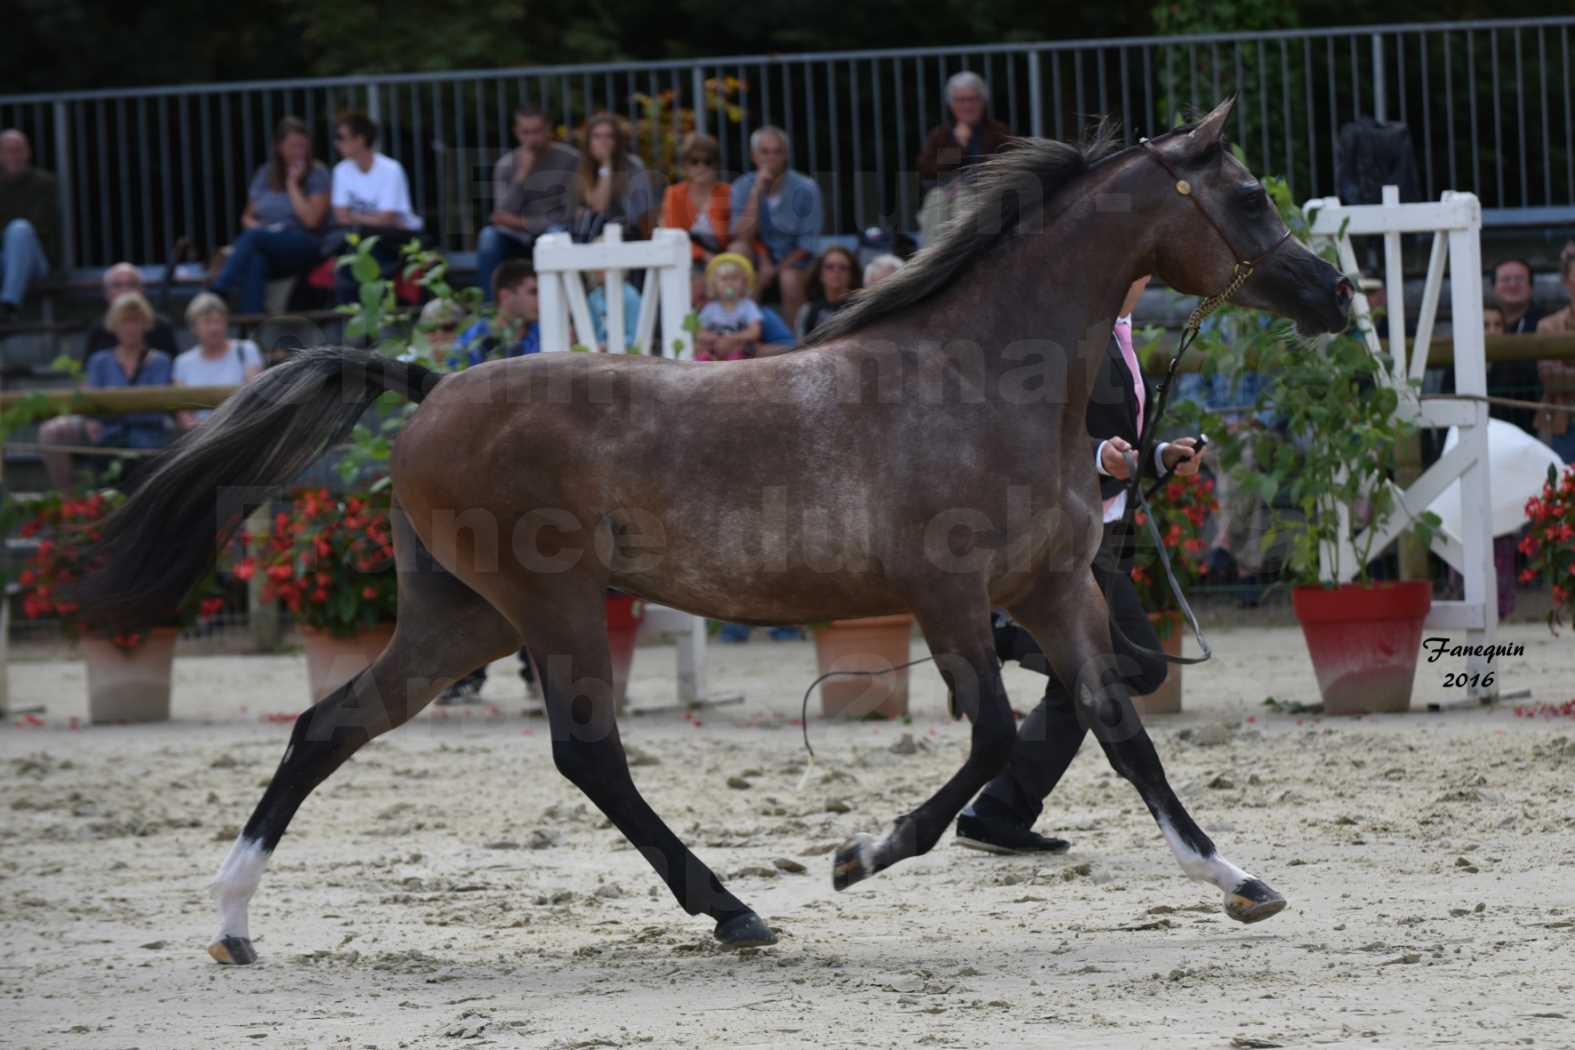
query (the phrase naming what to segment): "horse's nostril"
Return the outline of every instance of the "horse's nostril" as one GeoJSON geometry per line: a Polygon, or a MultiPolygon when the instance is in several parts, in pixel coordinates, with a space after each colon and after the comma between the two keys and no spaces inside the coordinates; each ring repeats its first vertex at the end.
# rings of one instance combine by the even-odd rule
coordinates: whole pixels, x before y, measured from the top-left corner
{"type": "Polygon", "coordinates": [[[1355,290],[1350,281],[1342,277],[1336,282],[1335,295],[1338,303],[1342,309],[1349,306],[1354,297],[1355,290]]]}

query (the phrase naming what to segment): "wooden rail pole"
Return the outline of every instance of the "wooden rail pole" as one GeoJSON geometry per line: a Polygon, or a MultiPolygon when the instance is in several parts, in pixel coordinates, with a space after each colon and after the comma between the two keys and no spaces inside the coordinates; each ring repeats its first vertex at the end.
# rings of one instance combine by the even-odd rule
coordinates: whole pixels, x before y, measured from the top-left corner
{"type": "MultiPolygon", "coordinates": [[[[262,572],[256,572],[248,582],[248,620],[254,647],[259,652],[274,652],[279,650],[282,636],[282,627],[277,601],[264,601],[263,594],[266,578],[262,572]]],[[[268,535],[272,527],[271,507],[265,503],[257,508],[246,520],[243,526],[244,533],[247,537],[268,535]]]]}

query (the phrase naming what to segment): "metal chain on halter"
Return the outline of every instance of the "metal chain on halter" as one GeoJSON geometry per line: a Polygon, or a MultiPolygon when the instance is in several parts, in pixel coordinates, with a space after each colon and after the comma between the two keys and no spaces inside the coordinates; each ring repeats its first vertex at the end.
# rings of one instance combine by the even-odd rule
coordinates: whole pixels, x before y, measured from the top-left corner
{"type": "MultiPolygon", "coordinates": [[[[1184,332],[1197,333],[1204,319],[1231,299],[1234,295],[1253,274],[1253,264],[1249,262],[1237,262],[1234,266],[1231,280],[1222,292],[1203,298],[1189,316],[1184,332]]],[[[1185,350],[1185,343],[1178,351],[1177,360],[1185,350]]]]}

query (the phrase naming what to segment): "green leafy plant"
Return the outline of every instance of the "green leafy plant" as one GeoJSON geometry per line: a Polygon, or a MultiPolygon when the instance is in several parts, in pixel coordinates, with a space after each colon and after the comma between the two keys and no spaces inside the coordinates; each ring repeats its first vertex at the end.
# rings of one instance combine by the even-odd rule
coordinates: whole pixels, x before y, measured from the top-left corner
{"type": "MultiPolygon", "coordinates": [[[[1205,356],[1204,377],[1225,376],[1234,382],[1254,371],[1265,380],[1250,408],[1255,412],[1273,412],[1280,422],[1272,429],[1249,420],[1230,429],[1220,415],[1181,403],[1174,418],[1181,427],[1206,429],[1216,447],[1215,455],[1234,483],[1275,508],[1262,544],[1286,543],[1290,573],[1299,582],[1333,585],[1348,567],[1341,563],[1350,540],[1358,581],[1368,583],[1371,560],[1392,516],[1404,511],[1390,482],[1400,443],[1416,435],[1417,425],[1396,417],[1403,393],[1392,384],[1386,360],[1373,352],[1362,333],[1354,330],[1312,341],[1298,337],[1288,321],[1264,324],[1258,312],[1227,304],[1217,311],[1195,345],[1205,356]],[[1342,537],[1340,509],[1348,510],[1353,529],[1342,537]]],[[[1265,177],[1262,181],[1294,237],[1309,242],[1309,225],[1281,177],[1265,177]]],[[[1439,520],[1430,513],[1417,516],[1411,524],[1427,542],[1439,520]]],[[[1319,249],[1334,262],[1332,247],[1319,249]]]]}

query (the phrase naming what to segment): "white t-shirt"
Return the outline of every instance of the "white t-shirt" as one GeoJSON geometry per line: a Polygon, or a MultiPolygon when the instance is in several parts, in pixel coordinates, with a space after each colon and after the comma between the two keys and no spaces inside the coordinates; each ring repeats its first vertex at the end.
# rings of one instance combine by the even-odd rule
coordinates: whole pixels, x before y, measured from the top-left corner
{"type": "MultiPolygon", "coordinates": [[[[210,386],[239,385],[245,382],[247,370],[262,370],[262,359],[257,345],[249,340],[230,340],[225,354],[217,359],[205,357],[200,347],[194,347],[178,355],[173,364],[173,379],[176,386],[210,386]]],[[[205,419],[210,413],[206,409],[194,413],[198,419],[205,419]]]]}
{"type": "Polygon", "coordinates": [[[346,208],[355,213],[395,212],[403,217],[402,224],[406,229],[420,230],[423,225],[421,217],[413,213],[405,171],[398,161],[379,153],[374,153],[371,168],[364,172],[351,160],[341,160],[332,171],[331,205],[336,208],[346,208]]]}

